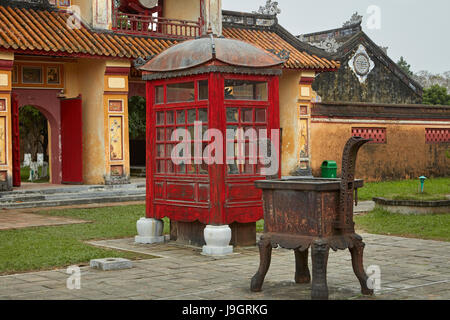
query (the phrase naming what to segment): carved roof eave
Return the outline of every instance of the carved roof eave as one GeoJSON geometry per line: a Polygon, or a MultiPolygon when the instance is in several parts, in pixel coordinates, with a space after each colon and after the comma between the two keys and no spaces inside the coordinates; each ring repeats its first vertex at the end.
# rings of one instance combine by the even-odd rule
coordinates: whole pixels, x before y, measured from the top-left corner
{"type": "Polygon", "coordinates": [[[244,67],[228,66],[207,65],[205,66],[201,66],[188,69],[168,72],[160,72],[150,73],[144,71],[142,75],[142,80],[149,80],[147,81],[166,79],[189,76],[202,74],[213,73],[223,73],[236,74],[253,75],[276,76],[280,76],[282,72],[281,66],[276,68],[248,68],[244,67]]]}

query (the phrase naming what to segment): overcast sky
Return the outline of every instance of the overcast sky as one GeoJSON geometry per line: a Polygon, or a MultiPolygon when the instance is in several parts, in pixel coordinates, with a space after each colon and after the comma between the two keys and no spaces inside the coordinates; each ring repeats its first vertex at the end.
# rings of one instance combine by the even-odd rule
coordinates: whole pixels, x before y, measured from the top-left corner
{"type": "MultiPolygon", "coordinates": [[[[435,73],[450,71],[450,0],[339,0],[278,0],[279,6],[282,11],[278,18],[281,25],[295,35],[314,32],[341,27],[343,23],[348,20],[355,11],[364,16],[362,25],[364,30],[374,42],[381,46],[389,46],[388,55],[396,62],[403,55],[414,72],[425,70],[435,73]],[[368,28],[367,22],[375,15],[367,13],[368,8],[374,5],[380,8],[380,30],[368,28]]],[[[265,4],[267,0],[223,0],[223,9],[248,12],[256,11],[260,6],[265,4]]]]}

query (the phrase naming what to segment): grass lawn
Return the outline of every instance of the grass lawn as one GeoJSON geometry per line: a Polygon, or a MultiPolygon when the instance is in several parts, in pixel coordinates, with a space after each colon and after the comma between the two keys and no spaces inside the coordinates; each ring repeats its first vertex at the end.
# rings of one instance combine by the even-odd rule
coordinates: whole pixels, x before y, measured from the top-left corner
{"type": "Polygon", "coordinates": [[[422,215],[406,215],[390,213],[378,208],[365,215],[360,215],[353,217],[357,228],[369,233],[391,235],[406,237],[437,240],[450,241],[450,214],[422,215]]]}
{"type": "MultiPolygon", "coordinates": [[[[21,181],[24,182],[30,182],[28,181],[30,174],[30,167],[21,167],[21,181]]],[[[32,182],[35,183],[44,183],[49,182],[49,172],[47,172],[47,177],[38,179],[32,182]]],[[[40,176],[42,175],[42,167],[39,167],[38,170],[39,177],[40,176]]]]}
{"type": "Polygon", "coordinates": [[[372,200],[373,197],[383,197],[398,200],[444,200],[447,198],[444,196],[450,194],[450,178],[436,178],[432,179],[425,180],[424,192],[423,195],[417,191],[420,183],[418,179],[410,180],[365,183],[364,187],[358,190],[358,196],[359,200],[372,200]]]}
{"type": "Polygon", "coordinates": [[[95,258],[118,257],[131,259],[152,258],[151,256],[128,252],[111,250],[94,247],[85,243],[86,240],[132,237],[136,235],[136,221],[145,215],[145,205],[136,205],[134,206],[123,206],[104,208],[56,210],[40,213],[45,215],[63,216],[88,220],[93,222],[91,223],[44,227],[36,227],[13,230],[0,230],[0,274],[49,269],[56,267],[63,267],[75,264],[84,264],[95,258]]]}

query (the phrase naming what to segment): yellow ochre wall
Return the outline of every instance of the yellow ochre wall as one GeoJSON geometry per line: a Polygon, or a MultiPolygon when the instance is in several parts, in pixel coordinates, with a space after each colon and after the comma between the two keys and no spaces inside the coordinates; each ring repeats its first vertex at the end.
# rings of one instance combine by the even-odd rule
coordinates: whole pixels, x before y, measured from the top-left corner
{"type": "Polygon", "coordinates": [[[299,131],[297,118],[297,103],[299,92],[299,82],[301,77],[301,73],[297,71],[285,70],[280,78],[279,90],[280,102],[280,126],[282,129],[282,141],[281,170],[283,176],[287,176],[297,167],[299,150],[300,150],[298,143],[298,133],[299,131]]]}
{"type": "MultiPolygon", "coordinates": [[[[0,98],[6,100],[6,111],[0,111],[0,116],[5,122],[5,132],[0,137],[0,143],[2,150],[3,154],[6,150],[6,155],[3,156],[6,163],[0,164],[0,172],[6,172],[5,181],[2,181],[3,184],[6,183],[10,189],[12,186],[12,128],[11,103],[12,77],[11,71],[7,70],[0,70],[0,98]]],[[[14,60],[14,54],[12,53],[0,52],[0,60],[10,61],[14,60]]]]}
{"type": "Polygon", "coordinates": [[[93,17],[92,2],[96,0],[72,0],[71,3],[73,5],[79,6],[82,20],[88,23],[88,24],[92,24],[92,15],[93,17]]]}
{"type": "Polygon", "coordinates": [[[194,21],[198,21],[200,14],[200,0],[183,0],[181,5],[180,0],[164,0],[164,6],[163,10],[164,18],[177,19],[194,21]]]}
{"type": "Polygon", "coordinates": [[[310,165],[309,160],[310,151],[309,146],[309,133],[305,128],[306,132],[304,139],[301,138],[302,130],[300,117],[304,118],[309,127],[311,102],[313,92],[310,83],[304,84],[301,80],[306,78],[310,79],[315,77],[315,73],[310,71],[287,70],[285,69],[280,79],[279,93],[280,97],[280,126],[282,129],[282,152],[281,156],[282,162],[281,174],[284,176],[294,175],[299,168],[308,169],[310,165]],[[300,114],[300,105],[307,107],[308,113],[302,116],[300,114]],[[299,154],[303,147],[307,152],[307,155],[301,159],[299,154]]]}
{"type": "Polygon", "coordinates": [[[80,92],[82,94],[83,108],[83,179],[85,184],[104,184],[104,175],[106,174],[105,151],[105,132],[107,129],[104,125],[103,90],[103,81],[106,65],[105,60],[89,59],[80,59],[76,65],[79,92],[71,92],[71,95],[77,96],[80,92]]]}
{"type": "Polygon", "coordinates": [[[362,147],[358,154],[356,170],[356,177],[365,179],[367,181],[378,181],[388,179],[416,178],[422,175],[428,176],[445,176],[450,174],[450,160],[445,155],[446,147],[448,150],[448,144],[425,144],[425,128],[436,128],[449,127],[444,125],[437,125],[421,124],[415,125],[398,123],[394,124],[328,123],[312,123],[311,133],[312,149],[312,167],[314,176],[321,176],[320,166],[324,160],[335,160],[338,165],[338,175],[340,175],[342,164],[342,153],[345,143],[352,136],[351,127],[379,127],[386,128],[386,136],[387,144],[367,144],[362,147]]]}
{"type": "Polygon", "coordinates": [[[130,68],[130,62],[126,60],[79,59],[79,60],[65,64],[65,80],[67,84],[65,94],[66,98],[73,98],[82,93],[83,109],[83,179],[85,184],[105,184],[105,179],[109,179],[111,165],[123,165],[124,174],[129,176],[129,162],[128,119],[128,75],[105,75],[106,67],[130,68]],[[123,111],[112,115],[121,116],[123,120],[122,125],[123,133],[122,137],[123,159],[119,161],[110,161],[109,138],[109,120],[108,103],[110,99],[123,101],[123,111]],[[115,86],[118,82],[119,86],[112,88],[110,84],[115,86]]]}

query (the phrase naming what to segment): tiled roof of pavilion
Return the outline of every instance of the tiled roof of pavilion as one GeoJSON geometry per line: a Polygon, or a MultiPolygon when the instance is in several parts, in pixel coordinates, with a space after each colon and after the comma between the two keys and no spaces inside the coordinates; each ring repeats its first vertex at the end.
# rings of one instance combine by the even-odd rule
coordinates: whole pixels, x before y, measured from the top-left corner
{"type": "MultiPolygon", "coordinates": [[[[111,31],[103,31],[93,30],[82,24],[80,28],[71,29],[66,22],[70,17],[69,13],[63,11],[41,8],[35,8],[0,5],[0,49],[11,50],[19,53],[39,55],[87,57],[95,56],[100,57],[135,59],[139,57],[147,57],[156,55],[180,41],[153,37],[118,34],[111,31]]],[[[224,36],[249,42],[264,49],[277,53],[287,53],[285,67],[291,69],[307,69],[332,70],[340,67],[338,62],[321,57],[320,52],[311,48],[303,48],[304,44],[276,23],[269,27],[259,26],[248,27],[229,22],[224,24],[224,36]]]]}

